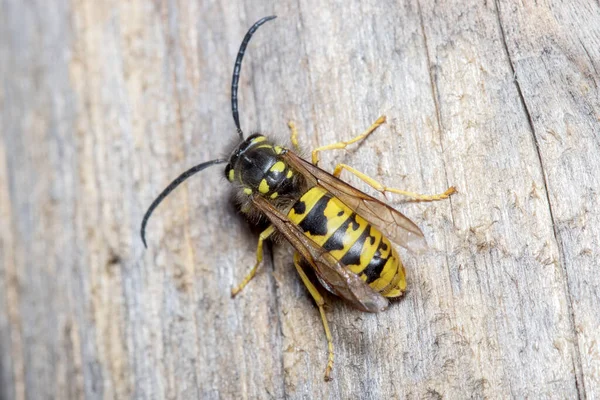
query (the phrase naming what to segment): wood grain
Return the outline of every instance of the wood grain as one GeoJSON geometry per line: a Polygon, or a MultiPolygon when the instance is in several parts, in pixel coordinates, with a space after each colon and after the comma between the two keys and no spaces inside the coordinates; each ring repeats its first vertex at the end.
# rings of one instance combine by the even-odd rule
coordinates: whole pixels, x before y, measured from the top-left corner
{"type": "MultiPolygon", "coordinates": [[[[0,1],[0,399],[51,398],[331,398],[600,398],[600,199],[600,5],[591,1],[493,2],[429,1],[323,3],[315,0],[247,3],[165,1],[0,1]],[[332,169],[336,162],[345,162],[391,186],[426,193],[440,192],[454,184],[460,192],[448,201],[416,204],[391,196],[387,200],[423,228],[431,250],[419,257],[401,251],[408,272],[409,292],[381,315],[362,314],[331,296],[326,296],[336,351],[334,382],[322,382],[327,353],[318,311],[296,275],[287,245],[272,246],[256,279],[234,300],[228,295],[254,262],[257,234],[234,212],[220,166],[206,171],[172,194],[150,220],[146,252],[137,234],[143,213],[156,194],[185,168],[222,155],[236,136],[228,98],[233,59],[246,29],[258,18],[272,13],[279,17],[261,28],[251,42],[243,68],[240,90],[241,127],[288,138],[287,121],[295,120],[305,149],[356,136],[383,113],[389,121],[363,143],[321,155],[323,169],[332,169]]],[[[373,192],[351,176],[342,176],[361,189],[373,192]]]]}

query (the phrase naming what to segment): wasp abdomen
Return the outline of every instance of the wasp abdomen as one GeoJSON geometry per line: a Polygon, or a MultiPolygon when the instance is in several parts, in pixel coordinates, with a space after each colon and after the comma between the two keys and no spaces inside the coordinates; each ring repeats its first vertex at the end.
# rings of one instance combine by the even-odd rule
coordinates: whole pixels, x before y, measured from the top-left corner
{"type": "Polygon", "coordinates": [[[341,261],[349,270],[356,274],[378,292],[387,297],[396,297],[401,295],[406,288],[405,271],[398,255],[388,239],[376,228],[330,193],[319,187],[313,187],[304,194],[289,211],[288,218],[300,228],[304,234],[326,250],[336,259],[341,261]]]}

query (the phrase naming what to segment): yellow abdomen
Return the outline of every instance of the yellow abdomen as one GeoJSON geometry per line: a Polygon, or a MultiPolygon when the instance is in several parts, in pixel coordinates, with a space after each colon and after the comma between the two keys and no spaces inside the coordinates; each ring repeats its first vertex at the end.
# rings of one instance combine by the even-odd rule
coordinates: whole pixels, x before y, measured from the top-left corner
{"type": "Polygon", "coordinates": [[[402,295],[406,287],[405,270],[397,253],[388,239],[384,237],[380,231],[354,212],[337,198],[325,190],[319,187],[314,187],[309,190],[297,201],[289,212],[288,217],[293,223],[297,224],[304,234],[326,250],[335,258],[343,263],[347,268],[369,284],[369,286],[386,297],[396,297],[402,295]]]}

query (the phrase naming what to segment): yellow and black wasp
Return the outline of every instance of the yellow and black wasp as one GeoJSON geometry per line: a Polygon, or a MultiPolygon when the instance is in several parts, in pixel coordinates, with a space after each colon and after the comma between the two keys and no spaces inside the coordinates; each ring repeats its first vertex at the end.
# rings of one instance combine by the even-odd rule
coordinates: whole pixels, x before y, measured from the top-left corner
{"type": "MultiPolygon", "coordinates": [[[[235,61],[231,89],[232,113],[240,141],[227,159],[216,159],[194,166],[175,179],[152,203],[145,214],[141,226],[142,241],[146,247],[145,230],[149,217],[161,201],[186,179],[212,165],[227,163],[224,176],[235,186],[237,199],[242,211],[252,218],[266,217],[270,225],[259,235],[255,265],[242,282],[232,290],[232,297],[239,293],[254,276],[263,258],[263,242],[269,238],[280,235],[295,248],[294,264],[302,280],[319,308],[328,344],[328,360],[324,378],[329,381],[334,361],[333,344],[324,309],[324,300],[303,269],[310,267],[326,290],[342,298],[358,309],[367,312],[381,312],[388,306],[388,298],[400,297],[406,289],[405,269],[390,240],[412,251],[422,251],[427,247],[423,234],[414,223],[398,211],[342,181],[338,178],[343,170],[349,171],[379,191],[398,193],[420,201],[443,200],[456,191],[453,187],[438,195],[426,196],[386,187],[346,164],[338,164],[332,175],[317,167],[319,152],[331,149],[341,149],[366,137],[386,121],[382,116],[364,133],[351,140],[317,148],[312,153],[312,163],[304,160],[289,149],[278,145],[262,134],[254,134],[245,139],[240,127],[237,103],[237,90],[243,57],[250,38],[261,25],[276,17],[268,16],[257,21],[245,35],[235,61]]],[[[295,125],[290,124],[293,147],[298,147],[295,125]]]]}

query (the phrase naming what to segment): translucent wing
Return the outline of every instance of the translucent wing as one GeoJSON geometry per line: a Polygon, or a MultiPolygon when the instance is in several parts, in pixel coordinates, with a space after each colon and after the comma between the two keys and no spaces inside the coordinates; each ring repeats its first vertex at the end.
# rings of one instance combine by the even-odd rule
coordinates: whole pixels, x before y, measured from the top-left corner
{"type": "Polygon", "coordinates": [[[389,304],[388,300],[372,288],[355,274],[350,271],[339,261],[334,258],[324,249],[303,234],[301,230],[264,198],[257,196],[253,198],[253,204],[261,211],[307,262],[321,279],[331,288],[334,293],[347,301],[357,309],[368,312],[379,312],[384,310],[389,304]]]}
{"type": "Polygon", "coordinates": [[[400,212],[380,201],[359,190],[301,158],[289,150],[283,157],[293,168],[297,170],[313,183],[323,188],[332,194],[353,210],[379,229],[386,237],[409,250],[416,252],[422,252],[428,248],[422,232],[418,226],[400,212]]]}

